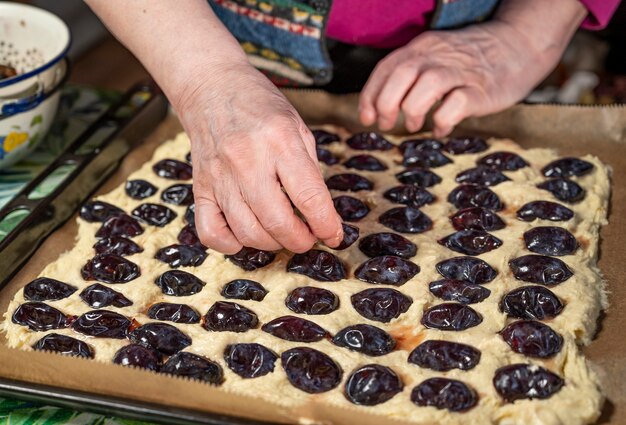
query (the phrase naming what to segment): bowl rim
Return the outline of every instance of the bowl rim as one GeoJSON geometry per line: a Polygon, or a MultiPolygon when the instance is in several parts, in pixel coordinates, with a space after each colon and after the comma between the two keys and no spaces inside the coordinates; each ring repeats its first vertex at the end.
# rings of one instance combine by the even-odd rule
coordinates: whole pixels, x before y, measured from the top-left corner
{"type": "Polygon", "coordinates": [[[7,120],[16,115],[27,113],[31,111],[43,103],[56,94],[61,91],[66,84],[69,79],[71,67],[71,64],[68,58],[62,58],[66,63],[65,73],[64,74],[53,88],[45,94],[40,103],[29,109],[24,111],[19,112],[15,114],[6,116],[4,117],[0,117],[0,122],[7,120]]]}
{"type": "Polygon", "coordinates": [[[40,66],[25,73],[9,78],[0,80],[0,88],[6,87],[37,75],[55,65],[66,55],[72,43],[72,35],[66,23],[56,15],[44,9],[30,5],[10,2],[0,2],[0,7],[13,7],[17,9],[28,9],[36,11],[36,13],[42,13],[47,15],[58,22],[65,31],[67,35],[67,43],[58,54],[49,61],[40,66]]]}

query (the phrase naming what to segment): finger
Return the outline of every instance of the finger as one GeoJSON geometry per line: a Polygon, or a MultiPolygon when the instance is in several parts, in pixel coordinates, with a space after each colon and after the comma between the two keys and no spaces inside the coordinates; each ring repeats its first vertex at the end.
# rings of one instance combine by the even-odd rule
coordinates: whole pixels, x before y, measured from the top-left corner
{"type": "Polygon", "coordinates": [[[437,109],[433,115],[433,119],[435,127],[433,131],[435,137],[443,137],[449,134],[459,122],[472,115],[483,115],[489,112],[488,108],[488,104],[482,91],[473,87],[462,87],[454,90],[447,95],[442,103],[437,109]]]}
{"type": "MultiPolygon", "coordinates": [[[[309,156],[313,162],[315,164],[319,164],[317,155],[316,144],[315,138],[309,128],[301,120],[301,124],[299,127],[300,131],[300,135],[307,149],[309,156]]],[[[316,237],[311,232],[311,228],[298,217],[293,209],[295,206],[286,195],[285,197],[289,203],[289,210],[297,218],[297,225],[299,228],[300,223],[304,225],[307,233],[312,235],[314,239],[316,237]]],[[[319,165],[316,168],[321,179],[323,180],[323,176],[319,165]]],[[[341,229],[341,234],[340,241],[343,240],[343,226],[341,229]]],[[[285,196],[285,194],[281,189],[281,194],[285,196]]],[[[299,252],[296,248],[293,252],[299,252]]],[[[305,246],[309,243],[304,242],[305,246]]],[[[332,244],[333,242],[327,242],[332,244]]]]}
{"type": "Polygon", "coordinates": [[[195,224],[197,232],[201,242],[206,246],[225,254],[236,254],[243,246],[237,239],[232,232],[229,227],[220,208],[212,197],[205,194],[202,196],[196,196],[195,201],[195,206],[196,210],[195,217],[195,224]]]}
{"type": "Polygon", "coordinates": [[[459,78],[458,73],[452,70],[441,68],[433,68],[425,70],[418,78],[416,82],[402,102],[401,109],[405,118],[405,125],[408,131],[413,132],[417,131],[423,126],[426,115],[433,105],[447,94],[451,90],[462,83],[459,78]]]}
{"type": "Polygon", "coordinates": [[[315,236],[329,246],[334,247],[340,243],[343,237],[343,232],[340,218],[335,209],[329,192],[325,184],[317,165],[303,149],[296,152],[291,160],[277,162],[277,168],[278,176],[289,197],[307,221],[309,227],[315,236]]]}
{"type": "Polygon", "coordinates": [[[385,84],[389,76],[393,70],[392,63],[388,58],[388,57],[379,62],[372,72],[360,94],[359,99],[359,116],[363,125],[368,126],[373,125],[377,119],[377,114],[375,104],[378,95],[385,84]]]}
{"type": "Polygon", "coordinates": [[[243,198],[241,193],[236,185],[228,185],[227,187],[223,187],[221,192],[216,192],[216,198],[224,214],[226,221],[237,240],[244,246],[268,251],[281,249],[283,247],[267,233],[257,218],[243,198]]]}
{"type": "Polygon", "coordinates": [[[400,111],[400,105],[407,93],[414,84],[418,74],[418,68],[414,66],[405,65],[401,65],[392,71],[380,92],[375,102],[378,120],[378,125],[381,130],[390,130],[396,122],[400,111]]]}
{"type": "Polygon", "coordinates": [[[280,187],[278,180],[264,182],[263,185],[256,186],[261,189],[245,193],[244,197],[265,230],[281,245],[291,251],[299,253],[308,251],[315,243],[317,239],[311,232],[309,228],[300,218],[296,216],[287,197],[280,187]]]}

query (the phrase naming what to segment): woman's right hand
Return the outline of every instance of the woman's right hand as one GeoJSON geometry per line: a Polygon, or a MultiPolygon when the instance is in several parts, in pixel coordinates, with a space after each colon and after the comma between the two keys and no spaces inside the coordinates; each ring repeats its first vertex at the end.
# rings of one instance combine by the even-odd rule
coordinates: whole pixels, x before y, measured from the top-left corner
{"type": "Polygon", "coordinates": [[[318,166],[313,136],[293,107],[269,80],[251,66],[237,41],[222,24],[206,1],[190,0],[173,2],[169,0],[85,0],[108,26],[142,62],[163,89],[177,112],[191,140],[194,176],[194,193],[196,205],[196,225],[200,239],[205,245],[227,254],[235,253],[245,246],[268,250],[284,248],[297,252],[305,252],[319,239],[331,247],[338,246],[343,236],[341,221],[336,212],[318,166]],[[305,218],[306,223],[294,213],[290,200],[305,218]]]}
{"type": "Polygon", "coordinates": [[[308,251],[318,239],[332,247],[337,246],[343,238],[341,220],[334,208],[330,194],[325,184],[317,162],[315,141],[310,131],[291,104],[269,80],[244,60],[201,70],[174,101],[174,106],[191,140],[197,230],[202,243],[225,254],[237,253],[243,246],[267,250],[286,248],[295,252],[308,251]],[[293,212],[292,203],[306,219],[306,223],[293,212]]]}

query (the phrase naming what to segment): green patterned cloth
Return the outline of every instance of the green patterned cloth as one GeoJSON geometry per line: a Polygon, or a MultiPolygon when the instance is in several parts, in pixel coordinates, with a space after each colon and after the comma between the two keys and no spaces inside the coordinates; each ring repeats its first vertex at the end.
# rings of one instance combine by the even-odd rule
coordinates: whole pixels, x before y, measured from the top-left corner
{"type": "Polygon", "coordinates": [[[43,405],[36,403],[10,399],[0,399],[0,425],[111,425],[151,425],[147,422],[98,415],[92,413],[73,411],[73,410],[43,405]]]}
{"type": "MultiPolygon", "coordinates": [[[[110,105],[119,100],[121,95],[117,92],[107,91],[70,85],[63,89],[58,113],[47,137],[28,158],[7,170],[0,172],[0,208],[7,203],[51,162],[92,123],[98,119],[110,105]]],[[[148,422],[123,419],[82,412],[13,399],[0,399],[0,425],[148,425],[148,422]]],[[[44,196],[51,192],[64,178],[70,170],[63,168],[56,171],[53,178],[45,180],[45,184],[39,187],[37,191],[39,195],[44,196]]],[[[0,222],[0,240],[23,218],[18,211],[0,222]]]]}

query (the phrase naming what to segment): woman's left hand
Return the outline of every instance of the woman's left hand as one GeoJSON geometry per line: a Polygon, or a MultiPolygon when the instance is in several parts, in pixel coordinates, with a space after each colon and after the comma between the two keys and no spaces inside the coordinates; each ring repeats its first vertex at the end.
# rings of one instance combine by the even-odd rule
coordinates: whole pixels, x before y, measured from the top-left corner
{"type": "Polygon", "coordinates": [[[441,100],[433,115],[435,137],[448,135],[458,123],[468,116],[482,116],[502,110],[525,97],[556,65],[573,33],[585,16],[585,8],[576,0],[555,0],[546,4],[543,0],[530,0],[523,2],[510,0],[503,3],[492,21],[458,30],[424,32],[405,46],[394,51],[376,66],[360,96],[360,119],[365,126],[377,122],[381,130],[391,130],[402,111],[407,130],[413,132],[422,128],[427,112],[441,100]]]}

